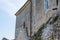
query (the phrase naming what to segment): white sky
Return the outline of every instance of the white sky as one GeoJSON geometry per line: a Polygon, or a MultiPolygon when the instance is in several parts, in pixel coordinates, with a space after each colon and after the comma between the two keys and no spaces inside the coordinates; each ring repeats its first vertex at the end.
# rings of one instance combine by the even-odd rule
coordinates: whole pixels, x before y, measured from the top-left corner
{"type": "Polygon", "coordinates": [[[14,38],[15,34],[15,23],[16,25],[15,21],[16,23],[16,18],[14,14],[19,10],[17,9],[19,9],[23,6],[21,5],[25,5],[23,4],[28,0],[0,0],[0,40],[4,37],[5,37],[10,40],[12,40],[14,38]]]}

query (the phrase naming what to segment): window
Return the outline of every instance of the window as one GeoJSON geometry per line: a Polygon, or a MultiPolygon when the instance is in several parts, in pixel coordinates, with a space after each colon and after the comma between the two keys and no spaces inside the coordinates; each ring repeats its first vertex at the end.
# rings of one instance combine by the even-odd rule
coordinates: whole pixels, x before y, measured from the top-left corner
{"type": "Polygon", "coordinates": [[[46,12],[48,8],[48,0],[44,0],[44,11],[46,12]]]}
{"type": "Polygon", "coordinates": [[[26,33],[28,37],[28,28],[26,26],[26,33]]]}
{"type": "Polygon", "coordinates": [[[23,24],[23,28],[25,28],[25,21],[23,24]]]}
{"type": "Polygon", "coordinates": [[[28,29],[29,28],[25,27],[25,21],[23,24],[23,27],[25,30],[28,37],[28,29]]]}
{"type": "Polygon", "coordinates": [[[56,4],[58,7],[58,0],[56,0],[56,4]]]}

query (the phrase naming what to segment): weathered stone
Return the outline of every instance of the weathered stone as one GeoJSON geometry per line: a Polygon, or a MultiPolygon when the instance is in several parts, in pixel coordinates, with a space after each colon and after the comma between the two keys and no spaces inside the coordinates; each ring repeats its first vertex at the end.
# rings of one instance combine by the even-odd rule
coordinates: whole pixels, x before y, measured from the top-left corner
{"type": "MultiPolygon", "coordinates": [[[[54,36],[55,34],[53,33],[53,31],[57,30],[56,31],[59,31],[60,30],[60,28],[57,27],[60,27],[60,17],[59,16],[56,16],[60,14],[60,1],[58,1],[58,7],[57,7],[57,5],[56,5],[56,0],[47,0],[48,1],[47,3],[48,3],[48,8],[47,9],[44,7],[47,6],[47,5],[44,4],[45,3],[45,0],[32,0],[30,1],[30,0],[27,1],[22,8],[18,10],[18,12],[16,13],[16,28],[15,31],[16,31],[16,29],[18,29],[18,34],[16,32],[15,35],[17,35],[17,37],[15,36],[15,38],[16,40],[29,40],[29,39],[32,39],[32,40],[56,40],[58,37],[55,38],[54,36]],[[58,8],[56,10],[54,8],[58,8]],[[32,36],[32,38],[29,37],[32,36]],[[31,4],[31,2],[33,3],[31,4]],[[52,10],[53,8],[54,10],[52,10]],[[30,14],[32,14],[31,16],[30,14]],[[28,33],[28,36],[27,36],[28,33]],[[41,25],[43,25],[41,26],[41,25]],[[47,31],[45,32],[45,31],[47,31]],[[52,34],[50,35],[50,34],[52,34]],[[32,8],[32,9],[31,9],[32,8]],[[46,10],[45,9],[46,9],[46,10]],[[58,18],[59,17],[59,18],[58,18]],[[19,32],[20,31],[20,32],[19,32]],[[51,31],[52,31],[52,32],[51,31]],[[45,34],[46,34],[46,35],[45,34]],[[54,37],[54,38],[53,37],[54,37]]],[[[56,33],[57,34],[57,33],[56,33]]],[[[60,34],[59,34],[60,35],[60,34]]]]}

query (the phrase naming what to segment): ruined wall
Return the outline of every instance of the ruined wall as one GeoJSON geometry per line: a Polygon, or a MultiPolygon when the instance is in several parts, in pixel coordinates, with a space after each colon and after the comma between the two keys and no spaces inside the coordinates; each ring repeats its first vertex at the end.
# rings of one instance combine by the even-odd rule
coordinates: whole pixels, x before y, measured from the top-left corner
{"type": "Polygon", "coordinates": [[[45,6],[44,1],[46,0],[35,0],[35,5],[34,3],[32,8],[33,10],[33,14],[32,12],[33,16],[31,17],[35,20],[32,22],[36,21],[35,22],[32,26],[33,26],[32,29],[33,27],[32,31],[32,35],[37,32],[40,27],[38,26],[40,26],[44,23],[46,23],[46,22],[51,16],[57,12],[57,10],[54,10],[52,9],[56,7],[56,0],[48,0],[48,9],[46,11],[44,7],[45,6]],[[33,8],[34,6],[34,10],[33,8]],[[35,11],[35,9],[36,9],[36,10],[35,11]],[[35,12],[35,13],[34,14],[34,12],[35,12]]]}
{"type": "MultiPolygon", "coordinates": [[[[41,25],[45,23],[49,20],[49,18],[57,13],[57,10],[52,10],[55,8],[57,8],[56,1],[57,0],[48,0],[48,7],[45,11],[45,3],[44,5],[45,0],[32,0],[32,37],[42,26],[41,25]]],[[[21,34],[20,35],[20,30],[24,29],[23,30],[22,32],[23,38],[24,36],[23,34],[27,32],[24,32],[24,30],[27,30],[23,28],[24,23],[25,21],[25,27],[27,27],[28,33],[28,36],[30,36],[30,3],[26,6],[24,6],[24,11],[23,9],[20,13],[19,11],[20,14],[16,16],[16,28],[18,32],[17,34],[19,34],[17,36],[19,37],[17,39],[19,40],[21,38],[19,38],[21,34]],[[20,29],[21,27],[22,29],[20,29]]],[[[60,5],[60,1],[59,0],[58,10],[59,11],[60,10],[60,6],[59,5],[60,5]]],[[[25,37],[26,36],[27,36],[26,34],[25,37]]]]}
{"type": "Polygon", "coordinates": [[[16,30],[15,35],[15,39],[18,40],[28,40],[26,30],[29,30],[28,31],[28,35],[30,35],[30,2],[28,5],[27,3],[27,7],[26,5],[24,9],[19,15],[16,16],[16,27],[15,32],[16,30]],[[26,29],[26,28],[27,28],[28,29],[26,29]]]}
{"type": "Polygon", "coordinates": [[[56,13],[54,14],[56,15],[51,16],[46,23],[45,23],[40,26],[42,28],[38,28],[40,29],[33,35],[31,39],[34,40],[60,40],[60,13],[58,12],[56,13]]]}

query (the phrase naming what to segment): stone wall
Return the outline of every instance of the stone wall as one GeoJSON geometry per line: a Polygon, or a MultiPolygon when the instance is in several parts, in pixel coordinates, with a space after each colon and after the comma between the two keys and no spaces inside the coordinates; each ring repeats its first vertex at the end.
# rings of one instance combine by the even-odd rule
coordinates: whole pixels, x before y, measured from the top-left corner
{"type": "Polygon", "coordinates": [[[42,28],[38,28],[40,29],[33,35],[31,39],[34,40],[60,40],[60,13],[58,12],[56,13],[54,14],[56,15],[51,16],[48,21],[40,26],[42,28]]]}
{"type": "MultiPolygon", "coordinates": [[[[17,35],[17,37],[15,36],[15,39],[18,40],[28,40],[26,32],[26,27],[28,31],[28,35],[30,35],[30,2],[29,5],[28,3],[26,7],[25,5],[25,8],[20,14],[16,16],[16,27],[15,31],[19,31],[18,32],[18,34],[16,33],[14,34],[17,35]],[[25,22],[25,27],[24,25],[25,22]],[[16,30],[16,29],[17,29],[18,30],[16,30]]],[[[19,13],[19,12],[18,11],[18,13],[19,13]]]]}
{"type": "MultiPolygon", "coordinates": [[[[58,6],[58,10],[53,10],[54,8],[57,8],[57,5],[56,5],[56,0],[50,0],[48,1],[48,9],[46,11],[44,10],[44,0],[32,0],[32,23],[31,24],[32,24],[32,36],[43,26],[40,25],[45,24],[49,20],[50,17],[54,15],[60,10],[60,6],[58,6]]],[[[20,39],[20,35],[22,35],[22,38],[25,38],[24,35],[24,33],[27,39],[27,35],[26,35],[26,27],[28,31],[28,38],[30,36],[30,1],[28,0],[28,2],[21,8],[22,9],[17,12],[17,14],[16,14],[16,29],[19,29],[19,30],[24,30],[22,31],[22,34],[20,34],[20,31],[18,35],[18,38],[16,37],[16,39],[18,39],[19,40],[20,39]],[[24,26],[24,22],[25,22],[25,28],[22,28],[24,26]],[[29,2],[29,3],[28,2],[29,2]],[[21,28],[22,28],[22,29],[21,28]],[[25,31],[25,32],[24,31],[25,31]]],[[[59,5],[60,5],[60,2],[59,2],[59,5]]],[[[23,40],[23,39],[22,40],[23,40]]]]}

